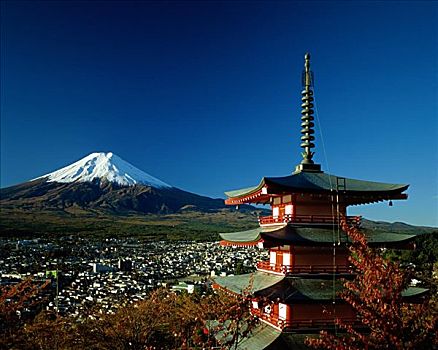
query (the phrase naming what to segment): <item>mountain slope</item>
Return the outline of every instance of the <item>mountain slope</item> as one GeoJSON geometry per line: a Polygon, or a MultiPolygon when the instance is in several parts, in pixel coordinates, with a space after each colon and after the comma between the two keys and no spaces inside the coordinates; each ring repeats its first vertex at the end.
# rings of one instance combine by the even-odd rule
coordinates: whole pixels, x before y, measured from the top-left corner
{"type": "Polygon", "coordinates": [[[362,227],[375,230],[388,232],[392,232],[408,234],[417,234],[428,233],[433,232],[438,230],[434,227],[420,226],[416,226],[408,224],[401,222],[391,222],[393,223],[382,221],[374,221],[366,219],[362,219],[362,227]]]}
{"type": "Polygon", "coordinates": [[[44,181],[44,179],[40,179],[0,190],[0,206],[10,208],[35,209],[64,209],[75,206],[85,209],[95,209],[119,213],[133,212],[146,213],[169,213],[176,212],[187,206],[191,206],[196,209],[202,211],[217,210],[225,207],[223,200],[209,198],[175,188],[158,188],[143,185],[121,186],[115,183],[104,181],[61,183],[44,181]]]}

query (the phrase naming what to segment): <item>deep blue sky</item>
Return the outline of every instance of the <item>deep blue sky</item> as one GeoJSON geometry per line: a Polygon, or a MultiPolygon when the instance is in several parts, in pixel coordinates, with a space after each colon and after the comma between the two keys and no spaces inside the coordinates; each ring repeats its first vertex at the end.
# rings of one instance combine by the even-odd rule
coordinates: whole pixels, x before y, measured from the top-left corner
{"type": "Polygon", "coordinates": [[[324,1],[320,2],[218,2],[2,1],[1,7],[1,186],[5,187],[28,180],[66,165],[94,151],[111,151],[143,170],[177,187],[208,196],[223,196],[223,191],[257,184],[262,176],[281,176],[289,174],[300,160],[299,140],[301,76],[304,52],[310,51],[315,79],[315,94],[328,162],[326,164],[319,127],[315,159],[322,164],[324,170],[337,175],[369,180],[410,184],[409,201],[397,201],[391,208],[384,204],[355,207],[350,211],[376,220],[401,221],[421,225],[438,225],[438,156],[437,101],[438,97],[437,2],[375,2],[324,1]]]}

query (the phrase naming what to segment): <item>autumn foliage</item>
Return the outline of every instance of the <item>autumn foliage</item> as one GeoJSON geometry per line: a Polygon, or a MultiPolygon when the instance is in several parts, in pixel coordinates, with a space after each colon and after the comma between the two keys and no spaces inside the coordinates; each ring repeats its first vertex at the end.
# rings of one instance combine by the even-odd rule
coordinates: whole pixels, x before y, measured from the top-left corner
{"type": "MultiPolygon", "coordinates": [[[[164,288],[152,291],[146,299],[120,308],[113,314],[106,314],[93,309],[79,318],[63,317],[53,312],[41,311],[46,303],[43,293],[50,281],[35,282],[29,279],[13,286],[0,288],[0,349],[41,350],[63,349],[112,350],[133,349],[233,349],[254,327],[257,321],[249,312],[251,284],[243,295],[213,294],[177,294],[164,288]]],[[[383,257],[378,250],[368,247],[365,236],[356,228],[350,227],[343,221],[342,228],[351,238],[350,261],[356,275],[355,279],[344,281],[344,290],[339,296],[355,310],[360,326],[336,319],[336,332],[322,331],[319,338],[307,338],[306,344],[314,348],[343,350],[382,349],[433,349],[438,347],[436,331],[437,323],[437,304],[436,295],[422,300],[408,300],[401,295],[409,286],[411,279],[410,271],[403,270],[397,263],[383,257]]]]}
{"type": "Polygon", "coordinates": [[[69,349],[112,350],[131,349],[135,350],[146,349],[184,349],[205,348],[228,349],[235,344],[248,332],[256,321],[249,313],[248,303],[249,299],[245,297],[240,298],[223,294],[177,294],[164,288],[153,291],[147,299],[121,308],[114,314],[105,314],[91,309],[83,318],[62,317],[53,312],[42,311],[32,318],[18,323],[15,317],[19,305],[26,304],[24,300],[30,300],[40,288],[29,281],[4,289],[2,296],[2,340],[0,340],[0,348],[27,350],[25,349],[69,349]],[[14,296],[17,301],[14,305],[4,302],[14,296]],[[5,337],[8,333],[7,342],[5,337]]]}
{"type": "Polygon", "coordinates": [[[248,308],[245,301],[223,295],[212,294],[208,295],[202,295],[176,294],[165,289],[157,289],[145,300],[120,309],[115,315],[102,315],[96,319],[87,321],[86,332],[82,332],[83,343],[81,348],[100,349],[192,349],[195,345],[204,348],[214,347],[228,349],[230,341],[235,341],[234,337],[228,338],[228,341],[219,341],[216,337],[216,329],[207,326],[213,321],[222,321],[228,318],[228,332],[233,333],[233,325],[248,314],[248,308]]]}
{"type": "Polygon", "coordinates": [[[43,292],[49,284],[50,280],[35,282],[28,278],[19,283],[6,287],[0,288],[0,348],[9,348],[17,339],[16,335],[26,323],[32,321],[42,308],[44,297],[43,292]]]}
{"type": "Polygon", "coordinates": [[[409,303],[401,294],[408,288],[411,280],[411,272],[402,269],[397,263],[385,258],[376,250],[369,247],[366,239],[359,229],[348,226],[344,220],[341,227],[352,240],[350,262],[354,268],[356,275],[355,279],[344,283],[345,290],[339,296],[353,307],[362,326],[358,328],[344,322],[340,319],[335,320],[339,330],[336,334],[323,331],[318,339],[307,339],[306,343],[315,348],[344,350],[375,349],[434,349],[438,344],[436,332],[437,320],[437,303],[435,297],[415,303],[409,303]]]}

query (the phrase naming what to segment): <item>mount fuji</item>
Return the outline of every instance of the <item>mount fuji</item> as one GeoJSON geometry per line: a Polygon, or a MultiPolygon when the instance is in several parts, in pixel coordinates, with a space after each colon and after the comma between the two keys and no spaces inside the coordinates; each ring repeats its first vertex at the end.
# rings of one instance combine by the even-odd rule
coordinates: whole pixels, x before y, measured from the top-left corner
{"type": "Polygon", "coordinates": [[[93,153],[67,166],[24,183],[6,188],[0,189],[0,206],[7,208],[66,210],[72,207],[116,213],[175,213],[187,209],[207,212],[225,208],[223,200],[202,196],[176,188],[154,177],[139,169],[109,151],[108,153],[93,153]]]}
{"type": "Polygon", "coordinates": [[[170,188],[171,186],[156,178],[142,171],[130,164],[111,152],[106,153],[93,153],[72,164],[51,173],[39,177],[36,179],[45,179],[49,182],[69,183],[77,181],[80,182],[91,182],[95,180],[112,182],[122,186],[131,186],[136,184],[150,186],[158,188],[170,188]]]}

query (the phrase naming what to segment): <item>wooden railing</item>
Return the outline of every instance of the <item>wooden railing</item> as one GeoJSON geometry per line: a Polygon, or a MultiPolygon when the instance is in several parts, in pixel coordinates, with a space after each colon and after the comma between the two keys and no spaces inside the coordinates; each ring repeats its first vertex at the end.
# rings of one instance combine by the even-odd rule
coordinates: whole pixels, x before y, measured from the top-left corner
{"type": "MultiPolygon", "coordinates": [[[[332,326],[336,323],[334,319],[306,319],[284,320],[280,319],[278,316],[271,313],[266,313],[261,309],[254,309],[254,308],[250,310],[252,314],[276,327],[282,329],[286,328],[291,329],[319,329],[332,326]]],[[[342,322],[355,326],[364,326],[357,318],[341,318],[342,322]]]]}
{"type": "Polygon", "coordinates": [[[308,273],[312,274],[325,273],[334,273],[343,274],[350,273],[350,269],[349,266],[341,265],[294,265],[296,266],[289,265],[273,264],[268,261],[259,261],[256,266],[258,270],[262,270],[271,272],[275,272],[285,274],[293,274],[308,273]]]}
{"type": "MultiPolygon", "coordinates": [[[[285,322],[282,328],[297,329],[320,329],[326,327],[334,326],[335,322],[335,319],[317,319],[309,320],[303,319],[301,320],[294,320],[287,322],[285,322]]],[[[354,318],[344,318],[340,317],[343,323],[348,324],[355,326],[362,326],[362,323],[358,319],[354,318]]]]}
{"type": "MultiPolygon", "coordinates": [[[[339,221],[337,217],[326,215],[295,215],[285,214],[287,215],[273,216],[264,216],[258,218],[260,225],[275,224],[283,223],[316,224],[330,225],[337,224],[339,221]]],[[[347,216],[346,219],[348,224],[356,226],[359,226],[361,222],[361,216],[347,216]]]]}

